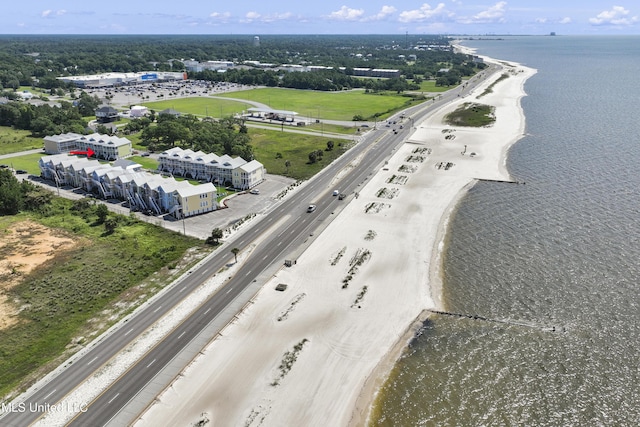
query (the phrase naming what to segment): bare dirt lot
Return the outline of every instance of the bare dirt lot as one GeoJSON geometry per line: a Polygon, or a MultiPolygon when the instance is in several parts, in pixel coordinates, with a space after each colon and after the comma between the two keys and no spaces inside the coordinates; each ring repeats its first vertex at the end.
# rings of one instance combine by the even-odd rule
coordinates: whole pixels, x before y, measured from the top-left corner
{"type": "Polygon", "coordinates": [[[0,241],[0,329],[4,329],[16,323],[19,307],[15,306],[9,299],[7,291],[19,283],[23,276],[45,262],[55,257],[57,253],[74,247],[78,242],[67,236],[31,221],[23,221],[13,225],[5,230],[0,241]]]}

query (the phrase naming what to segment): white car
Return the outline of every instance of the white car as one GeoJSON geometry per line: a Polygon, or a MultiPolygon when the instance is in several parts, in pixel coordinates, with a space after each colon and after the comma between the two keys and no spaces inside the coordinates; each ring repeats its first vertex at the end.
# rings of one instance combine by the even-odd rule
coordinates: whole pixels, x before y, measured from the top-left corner
{"type": "Polygon", "coordinates": [[[338,196],[340,194],[339,190],[334,190],[332,195],[334,196],[338,196]]]}
{"type": "Polygon", "coordinates": [[[250,194],[252,194],[256,195],[260,194],[260,190],[258,189],[252,189],[251,191],[250,189],[250,194]]]}
{"type": "Polygon", "coordinates": [[[316,205],[312,204],[308,206],[307,211],[308,212],[312,212],[316,210],[316,205]]]}

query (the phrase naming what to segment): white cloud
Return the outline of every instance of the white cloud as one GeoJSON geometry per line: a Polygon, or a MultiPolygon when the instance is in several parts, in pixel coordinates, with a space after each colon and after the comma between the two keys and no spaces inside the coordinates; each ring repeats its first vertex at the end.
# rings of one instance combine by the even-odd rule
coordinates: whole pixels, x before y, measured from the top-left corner
{"type": "Polygon", "coordinates": [[[41,12],[41,17],[45,18],[49,18],[55,16],[53,15],[60,16],[64,15],[68,12],[66,10],[62,9],[56,11],[49,9],[41,12]]]}
{"type": "Polygon", "coordinates": [[[353,9],[346,6],[342,6],[339,11],[332,12],[328,17],[333,20],[344,21],[354,21],[358,20],[362,18],[364,14],[364,9],[353,9]]]}
{"type": "Polygon", "coordinates": [[[569,17],[565,17],[563,18],[558,22],[561,24],[568,24],[572,22],[572,19],[569,17]]]}
{"type": "Polygon", "coordinates": [[[630,12],[621,6],[614,6],[611,10],[607,11],[603,11],[594,18],[590,18],[589,22],[594,25],[614,25],[618,26],[623,25],[631,25],[639,21],[639,18],[636,16],[629,16],[630,12]]]}
{"type": "Polygon", "coordinates": [[[449,18],[453,16],[453,13],[446,10],[444,3],[440,3],[433,9],[429,4],[425,3],[418,9],[400,12],[399,21],[408,23],[413,22],[420,22],[428,20],[435,17],[444,17],[449,18]]]}
{"type": "Polygon", "coordinates": [[[228,12],[222,12],[224,13],[217,12],[213,12],[208,16],[216,20],[219,20],[224,21],[230,18],[231,14],[228,12]]]}
{"type": "Polygon", "coordinates": [[[259,19],[261,16],[260,14],[254,11],[249,11],[251,12],[247,12],[245,16],[245,19],[241,20],[241,22],[248,23],[250,23],[254,21],[259,19]]]}
{"type": "MultiPolygon", "coordinates": [[[[240,22],[245,23],[259,22],[268,23],[285,20],[292,18],[293,14],[289,12],[283,13],[276,13],[265,15],[259,13],[254,11],[249,11],[251,12],[246,13],[244,19],[241,19],[240,22]]],[[[231,15],[227,14],[226,13],[225,18],[227,18],[231,15]]]]}
{"type": "Polygon", "coordinates": [[[547,18],[538,18],[534,20],[536,21],[534,22],[538,23],[543,24],[547,22],[547,18]]]}
{"type": "Polygon", "coordinates": [[[472,18],[474,22],[479,23],[500,22],[504,22],[504,16],[506,12],[506,7],[507,3],[504,1],[500,1],[493,6],[486,10],[479,13],[472,18]]]}
{"type": "Polygon", "coordinates": [[[397,11],[396,7],[384,5],[379,12],[375,15],[369,18],[371,20],[383,20],[397,11]]]}
{"type": "Polygon", "coordinates": [[[285,12],[287,13],[276,13],[263,16],[261,19],[262,22],[273,22],[290,19],[293,15],[289,12],[285,12]]]}

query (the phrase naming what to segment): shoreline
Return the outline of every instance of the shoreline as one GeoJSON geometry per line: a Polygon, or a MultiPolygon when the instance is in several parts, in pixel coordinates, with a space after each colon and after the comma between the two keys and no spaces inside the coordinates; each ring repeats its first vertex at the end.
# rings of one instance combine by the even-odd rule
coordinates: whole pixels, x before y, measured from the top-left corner
{"type": "MultiPolygon", "coordinates": [[[[485,82],[472,94],[446,105],[419,124],[414,132],[389,160],[387,166],[373,176],[360,192],[304,252],[293,267],[279,270],[256,295],[251,305],[226,327],[224,336],[211,342],[133,425],[140,426],[164,424],[184,425],[208,419],[214,425],[365,425],[382,385],[431,309],[443,308],[441,267],[443,251],[451,217],[462,198],[478,179],[510,180],[506,165],[507,150],[523,136],[525,123],[520,100],[525,95],[523,84],[536,71],[518,64],[499,61],[511,76],[497,84],[492,92],[477,100],[495,106],[497,120],[492,127],[467,129],[450,127],[442,122],[444,115],[469,99],[474,98],[498,78],[499,74],[485,82]],[[287,283],[289,287],[283,294],[272,290],[279,283],[287,283]]],[[[499,62],[485,57],[486,62],[499,62]]]]}

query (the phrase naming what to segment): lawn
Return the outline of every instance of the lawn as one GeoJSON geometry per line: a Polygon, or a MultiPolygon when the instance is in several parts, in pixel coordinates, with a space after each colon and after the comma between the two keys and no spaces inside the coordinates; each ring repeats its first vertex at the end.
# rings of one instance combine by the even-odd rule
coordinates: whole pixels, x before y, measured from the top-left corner
{"type": "Polygon", "coordinates": [[[436,86],[436,81],[434,80],[423,80],[420,84],[420,89],[418,89],[422,92],[435,93],[439,93],[447,91],[451,89],[452,89],[452,87],[446,86],[436,86]]]}
{"type": "Polygon", "coordinates": [[[265,104],[273,109],[295,111],[300,115],[314,119],[351,121],[355,115],[361,115],[365,120],[372,121],[376,118],[383,119],[394,112],[407,107],[409,103],[414,102],[411,97],[391,93],[377,94],[367,93],[363,90],[332,92],[301,90],[276,88],[264,88],[236,92],[220,95],[225,97],[245,99],[265,104]]]}
{"type": "MultiPolygon", "coordinates": [[[[106,233],[89,201],[86,209],[78,210],[70,200],[55,198],[47,214],[21,213],[16,217],[0,217],[0,232],[5,233],[8,227],[17,221],[31,220],[54,229],[78,242],[74,247],[57,253],[55,257],[24,276],[17,285],[5,291],[10,299],[21,307],[18,323],[0,332],[0,394],[4,396],[19,384],[25,385],[25,378],[41,375],[44,366],[55,367],[61,355],[79,343],[84,344],[89,336],[105,329],[127,311],[127,303],[147,298],[171,281],[173,276],[172,272],[189,247],[203,248],[201,241],[124,216],[110,213],[108,217],[117,218],[118,226],[112,234],[106,233]],[[155,272],[159,272],[151,283],[147,279],[155,272]],[[144,281],[145,287],[139,287],[144,281]]],[[[40,242],[35,235],[34,242],[40,242]]]]}
{"type": "Polygon", "coordinates": [[[43,139],[31,137],[31,132],[24,130],[17,130],[4,126],[0,126],[0,155],[13,153],[33,149],[41,149],[44,145],[43,139]]]}
{"type": "Polygon", "coordinates": [[[251,136],[254,150],[255,158],[263,164],[269,173],[287,176],[297,179],[308,179],[314,175],[343,153],[345,148],[351,143],[347,140],[303,134],[291,133],[262,129],[250,128],[249,132],[251,136]],[[309,153],[318,150],[323,150],[323,159],[313,164],[309,164],[309,153]],[[330,151],[326,150],[328,141],[334,141],[334,148],[330,151]],[[287,160],[291,163],[288,172],[285,164],[287,160]]]}
{"type": "Polygon", "coordinates": [[[38,176],[40,175],[40,171],[38,162],[41,157],[45,155],[43,151],[42,153],[27,154],[22,156],[14,157],[9,158],[0,160],[0,163],[6,164],[13,167],[16,171],[20,169],[25,170],[29,173],[38,176]]]}
{"type": "Polygon", "coordinates": [[[130,160],[141,165],[144,169],[152,170],[156,170],[158,165],[158,161],[150,157],[136,156],[132,156],[127,158],[127,160],[130,160]]]}
{"type": "Polygon", "coordinates": [[[157,113],[163,110],[171,108],[182,113],[195,115],[201,117],[219,117],[217,118],[227,117],[244,111],[252,106],[242,102],[221,99],[208,97],[190,97],[188,98],[179,98],[167,100],[150,102],[146,102],[140,105],[146,106],[149,110],[153,110],[157,113]]]}

